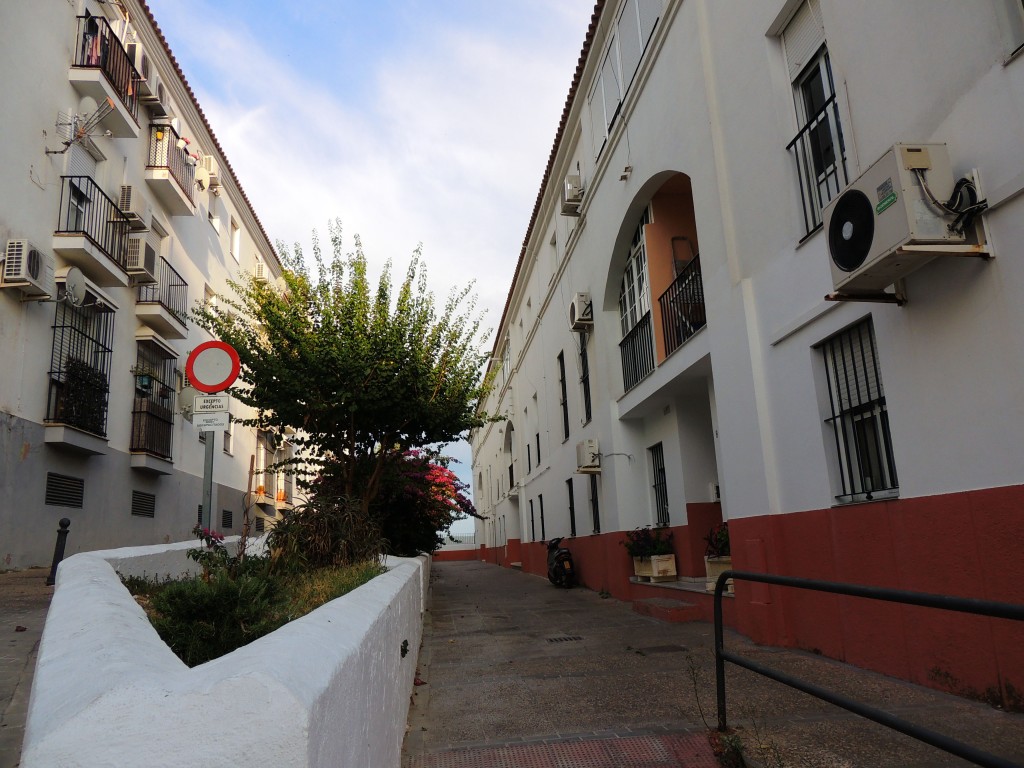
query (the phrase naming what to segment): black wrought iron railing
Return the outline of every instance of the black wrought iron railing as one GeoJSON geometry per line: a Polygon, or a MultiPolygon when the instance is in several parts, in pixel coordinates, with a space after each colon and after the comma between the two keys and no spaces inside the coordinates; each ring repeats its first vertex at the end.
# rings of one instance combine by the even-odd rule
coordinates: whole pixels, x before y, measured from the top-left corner
{"type": "Polygon", "coordinates": [[[134,392],[132,414],[132,428],[130,450],[134,452],[143,452],[168,459],[172,456],[172,441],[176,394],[174,384],[175,359],[167,357],[162,350],[150,344],[139,342],[136,363],[132,370],[134,378],[134,392]]]}
{"type": "Polygon", "coordinates": [[[620,349],[622,364],[624,390],[629,391],[654,370],[655,364],[651,316],[648,311],[620,342],[620,349]]]}
{"type": "Polygon", "coordinates": [[[132,117],[138,122],[140,76],[126,52],[121,42],[103,17],[91,15],[78,16],[78,21],[74,67],[100,69],[132,117]]]}
{"type": "Polygon", "coordinates": [[[846,164],[845,149],[839,117],[838,102],[833,94],[806,123],[786,148],[795,158],[799,182],[805,237],[822,225],[822,210],[849,182],[846,164]]]}
{"type": "Polygon", "coordinates": [[[46,423],[66,424],[102,437],[106,435],[110,372],[113,340],[113,312],[103,310],[96,304],[79,307],[61,301],[54,304],[55,310],[46,417],[46,423]]]}
{"type": "Polygon", "coordinates": [[[147,168],[164,168],[168,170],[190,202],[193,201],[193,191],[195,179],[195,166],[189,163],[187,150],[178,146],[182,139],[170,124],[151,125],[148,162],[147,168]]]}
{"type": "Polygon", "coordinates": [[[128,218],[89,176],[63,176],[61,183],[61,196],[56,234],[79,234],[85,236],[108,257],[125,271],[126,266],[129,225],[128,218]]]}
{"type": "Polygon", "coordinates": [[[978,765],[993,768],[1013,768],[1018,763],[988,753],[950,737],[825,688],[759,664],[725,649],[722,604],[722,597],[728,580],[756,582],[924,607],[1019,621],[1024,621],[1024,606],[985,600],[950,596],[752,572],[730,571],[723,572],[717,579],[714,597],[714,624],[718,730],[727,730],[725,661],[729,662],[816,697],[978,765]]]}
{"type": "Polygon", "coordinates": [[[707,324],[701,270],[699,257],[694,257],[684,268],[659,299],[666,356],[676,349],[707,324]]]}
{"type": "Polygon", "coordinates": [[[158,303],[166,309],[183,324],[186,324],[188,301],[188,284],[165,258],[160,258],[158,265],[157,283],[137,286],[137,303],[158,303]]]}

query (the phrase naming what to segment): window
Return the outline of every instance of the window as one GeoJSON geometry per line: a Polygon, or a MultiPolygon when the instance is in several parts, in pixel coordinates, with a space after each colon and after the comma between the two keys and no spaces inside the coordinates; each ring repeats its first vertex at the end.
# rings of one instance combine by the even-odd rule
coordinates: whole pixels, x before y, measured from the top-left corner
{"type": "Polygon", "coordinates": [[[53,329],[46,422],[62,423],[102,437],[106,437],[106,426],[113,336],[113,313],[98,303],[75,307],[65,301],[57,301],[55,305],[55,317],[53,329]]]}
{"type": "Polygon", "coordinates": [[[240,260],[240,229],[238,224],[233,217],[230,220],[230,240],[229,247],[231,256],[235,259],[236,262],[240,260]]]}
{"type": "Polygon", "coordinates": [[[228,455],[232,455],[233,451],[233,439],[234,419],[230,411],[228,414],[228,424],[223,433],[223,452],[228,455]]]}
{"type": "Polygon", "coordinates": [[[879,370],[873,325],[869,318],[825,341],[821,347],[827,378],[831,416],[825,420],[833,430],[838,458],[841,489],[836,498],[841,501],[871,500],[880,495],[887,497],[894,496],[899,489],[894,461],[885,398],[879,370]]]}
{"type": "Polygon", "coordinates": [[[588,336],[586,332],[580,332],[579,336],[580,340],[580,382],[583,396],[584,414],[584,424],[590,423],[592,416],[591,391],[590,387],[589,364],[587,348],[588,336]]]}
{"type": "Polygon", "coordinates": [[[821,213],[824,207],[848,182],[844,144],[830,60],[825,40],[818,0],[809,0],[799,8],[782,33],[786,60],[792,82],[797,119],[800,129],[787,148],[794,156],[799,181],[805,237],[822,225],[821,213]]]}
{"type": "Polygon", "coordinates": [[[529,500],[530,519],[531,541],[536,541],[536,531],[534,509],[534,504],[533,499],[529,500]]]}
{"type": "Polygon", "coordinates": [[[1004,37],[1006,42],[1006,63],[1024,51],[1024,0],[1003,0],[997,7],[1000,26],[1003,30],[1004,37]]]}
{"type": "Polygon", "coordinates": [[[628,90],[661,12],[662,0],[626,0],[609,43],[597,80],[588,100],[590,108],[595,157],[599,155],[609,134],[609,130],[619,113],[622,100],[628,90]]]}
{"type": "Polygon", "coordinates": [[[619,299],[620,327],[623,337],[620,343],[624,388],[627,392],[654,370],[654,349],[651,316],[644,228],[651,220],[649,206],[644,212],[633,237],[620,286],[619,299]]]}
{"type": "Polygon", "coordinates": [[[133,370],[135,389],[132,402],[132,418],[130,451],[142,452],[168,459],[172,458],[172,438],[174,426],[175,400],[175,372],[176,358],[162,346],[149,341],[138,341],[136,360],[133,370]]]}
{"type": "Polygon", "coordinates": [[[208,212],[208,221],[215,231],[219,234],[220,232],[220,219],[211,208],[208,212]]]}
{"type": "Polygon", "coordinates": [[[258,430],[255,463],[255,474],[254,481],[256,495],[274,497],[274,487],[275,473],[268,468],[276,462],[276,436],[266,430],[258,430]]]}
{"type": "Polygon", "coordinates": [[[501,381],[503,386],[507,382],[510,375],[511,359],[510,341],[506,339],[503,349],[501,367],[501,381]]]}
{"type": "Polygon", "coordinates": [[[570,535],[574,537],[576,536],[576,524],[574,500],[574,493],[573,478],[566,479],[566,484],[568,500],[568,507],[570,527],[570,535]]]}
{"type": "Polygon", "coordinates": [[[539,432],[535,434],[536,454],[536,459],[538,468],[540,467],[541,459],[541,453],[540,434],[539,432]]]}
{"type": "Polygon", "coordinates": [[[566,374],[564,352],[559,352],[557,359],[559,375],[560,406],[561,408],[563,428],[563,440],[568,439],[570,434],[569,414],[568,407],[566,374]]]}
{"type": "Polygon", "coordinates": [[[659,443],[649,449],[653,479],[652,486],[655,505],[655,512],[656,524],[660,526],[669,526],[669,503],[667,491],[667,482],[664,458],[663,444],[659,443]]]}
{"type": "Polygon", "coordinates": [[[596,474],[590,474],[590,498],[593,527],[593,533],[598,535],[601,531],[600,524],[598,490],[598,482],[596,474]]]}
{"type": "Polygon", "coordinates": [[[532,470],[532,449],[529,443],[527,437],[527,458],[528,460],[527,473],[530,473],[532,470]]]}
{"type": "Polygon", "coordinates": [[[546,533],[544,511],[543,495],[539,493],[538,500],[541,531],[541,540],[546,540],[546,533]]]}

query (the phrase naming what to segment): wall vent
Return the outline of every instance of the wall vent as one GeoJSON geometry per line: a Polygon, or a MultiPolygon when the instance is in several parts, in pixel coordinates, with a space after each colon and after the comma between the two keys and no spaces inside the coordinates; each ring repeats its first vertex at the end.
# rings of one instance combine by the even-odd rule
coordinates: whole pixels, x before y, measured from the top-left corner
{"type": "Polygon", "coordinates": [[[151,518],[155,518],[155,504],[156,498],[155,494],[138,491],[133,490],[132,494],[131,515],[135,516],[151,518]]]}
{"type": "Polygon", "coordinates": [[[233,511],[225,508],[222,512],[222,520],[221,527],[224,529],[231,529],[233,526],[233,511]]]}
{"type": "Polygon", "coordinates": [[[46,481],[45,504],[52,506],[62,506],[76,508],[82,508],[84,504],[84,479],[48,472],[46,481]]]}

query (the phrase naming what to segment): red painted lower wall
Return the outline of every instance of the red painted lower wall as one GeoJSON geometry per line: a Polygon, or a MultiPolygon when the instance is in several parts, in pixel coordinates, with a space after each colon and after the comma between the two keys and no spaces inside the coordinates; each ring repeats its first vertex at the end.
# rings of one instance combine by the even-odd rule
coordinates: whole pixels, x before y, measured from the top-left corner
{"type": "MultiPolygon", "coordinates": [[[[733,566],[737,569],[1024,604],[1024,489],[1023,485],[927,497],[873,502],[809,511],[730,520],[733,566]]],[[[758,643],[805,649],[899,678],[1020,711],[1024,710],[1024,623],[739,581],[735,584],[736,597],[726,612],[727,622],[758,643]]],[[[633,566],[622,545],[623,531],[562,540],[573,554],[581,585],[625,601],[635,599],[638,585],[629,581],[633,566]]],[[[687,505],[691,525],[672,528],[679,575],[703,575],[703,537],[721,517],[719,504],[687,505]]],[[[509,557],[513,542],[504,548],[480,548],[477,559],[504,565],[518,562],[527,573],[546,577],[546,548],[544,542],[515,543],[516,559],[509,557]]]]}

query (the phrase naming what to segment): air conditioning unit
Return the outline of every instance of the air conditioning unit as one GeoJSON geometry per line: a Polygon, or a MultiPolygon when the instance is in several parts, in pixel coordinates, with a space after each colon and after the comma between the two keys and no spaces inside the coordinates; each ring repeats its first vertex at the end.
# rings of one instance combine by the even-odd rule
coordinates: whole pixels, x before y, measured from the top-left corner
{"type": "Polygon", "coordinates": [[[254,272],[254,278],[256,282],[265,283],[269,277],[269,272],[264,261],[258,260],[255,265],[254,272]]]}
{"type": "Polygon", "coordinates": [[[593,311],[591,298],[589,293],[585,292],[577,292],[574,297],[569,309],[570,328],[575,331],[585,331],[593,328],[593,311]]]}
{"type": "Polygon", "coordinates": [[[150,62],[148,57],[140,44],[136,43],[129,43],[126,47],[126,52],[135,69],[140,74],[139,89],[140,100],[152,95],[152,91],[150,81],[150,62]]]}
{"type": "Polygon", "coordinates": [[[126,269],[135,284],[157,284],[157,255],[155,249],[142,238],[128,238],[126,269]]]}
{"type": "Polygon", "coordinates": [[[25,239],[12,239],[7,242],[0,287],[16,287],[21,289],[24,294],[31,296],[54,295],[55,291],[54,271],[55,267],[53,257],[45,253],[25,239]]]}
{"type": "Polygon", "coordinates": [[[823,216],[832,271],[833,285],[837,293],[850,295],[878,293],[935,258],[940,253],[917,246],[963,244],[965,237],[950,230],[939,208],[933,204],[922,184],[922,178],[934,197],[940,200],[948,199],[955,185],[948,150],[945,144],[896,144],[824,209],[823,216]]]}
{"type": "Polygon", "coordinates": [[[577,459],[577,473],[593,474],[600,473],[601,469],[600,464],[600,458],[599,443],[597,439],[587,439],[577,443],[576,447],[577,459]]]}
{"type": "Polygon", "coordinates": [[[583,189],[580,175],[576,174],[570,174],[565,177],[562,190],[561,205],[561,214],[569,216],[580,216],[579,210],[583,200],[583,189]]]}
{"type": "Polygon", "coordinates": [[[148,108],[151,116],[155,118],[168,117],[170,113],[166,89],[156,72],[151,68],[150,74],[147,80],[148,88],[144,89],[140,88],[140,102],[148,108]]]}
{"type": "Polygon", "coordinates": [[[153,212],[152,206],[148,204],[143,196],[131,185],[121,185],[118,208],[127,216],[130,230],[135,231],[148,231],[151,225],[153,212]]]}
{"type": "Polygon", "coordinates": [[[214,156],[208,154],[203,156],[202,161],[202,167],[209,173],[209,187],[215,187],[220,186],[219,169],[219,164],[214,156]]]}

